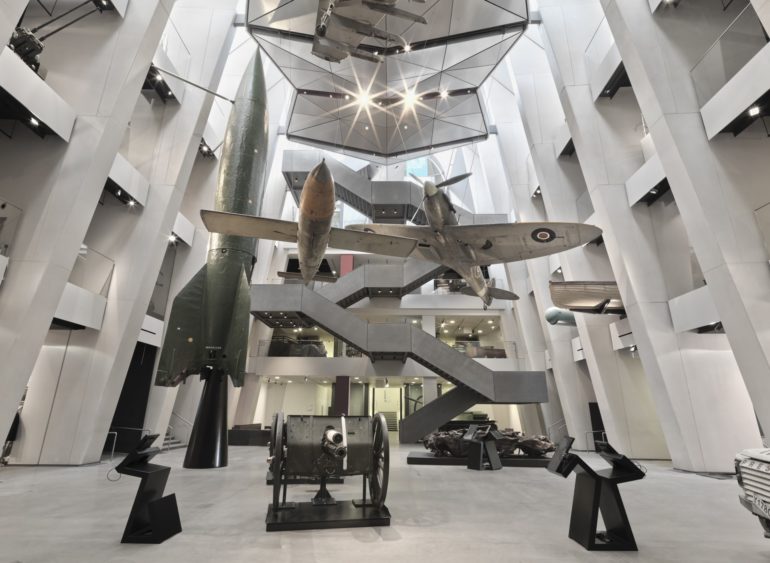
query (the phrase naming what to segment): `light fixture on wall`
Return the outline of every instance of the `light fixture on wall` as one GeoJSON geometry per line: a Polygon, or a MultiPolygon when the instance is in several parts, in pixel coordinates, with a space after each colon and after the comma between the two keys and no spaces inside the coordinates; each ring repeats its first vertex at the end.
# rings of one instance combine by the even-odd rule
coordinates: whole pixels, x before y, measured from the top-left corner
{"type": "Polygon", "coordinates": [[[389,386],[389,381],[387,377],[385,380],[385,387],[388,388],[389,386]]]}
{"type": "Polygon", "coordinates": [[[759,115],[761,111],[760,107],[755,105],[750,108],[749,107],[748,114],[749,116],[754,117],[759,115]]]}

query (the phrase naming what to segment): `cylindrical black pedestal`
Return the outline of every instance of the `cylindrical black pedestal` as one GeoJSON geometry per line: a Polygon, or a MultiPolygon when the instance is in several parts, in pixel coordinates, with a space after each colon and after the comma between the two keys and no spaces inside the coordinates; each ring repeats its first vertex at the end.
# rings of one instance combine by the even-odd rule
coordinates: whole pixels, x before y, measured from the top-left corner
{"type": "Polygon", "coordinates": [[[227,404],[228,386],[227,375],[221,372],[209,373],[205,382],[183,465],[186,468],[215,468],[228,466],[227,422],[227,404]]]}

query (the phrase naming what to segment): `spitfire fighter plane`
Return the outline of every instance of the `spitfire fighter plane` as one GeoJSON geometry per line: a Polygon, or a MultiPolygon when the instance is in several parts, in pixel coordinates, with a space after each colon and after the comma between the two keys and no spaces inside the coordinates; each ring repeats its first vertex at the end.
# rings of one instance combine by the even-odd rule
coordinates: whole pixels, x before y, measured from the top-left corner
{"type": "MultiPolygon", "coordinates": [[[[312,54],[330,62],[340,62],[350,56],[376,63],[383,62],[383,57],[374,50],[361,48],[361,44],[368,36],[399,45],[406,45],[402,38],[378,27],[381,22],[387,15],[426,25],[425,18],[397,7],[398,0],[319,0],[312,54]]],[[[414,0],[424,4],[426,0],[414,0]]]]}
{"type": "Polygon", "coordinates": [[[202,220],[210,232],[297,243],[301,273],[306,284],[316,278],[318,268],[328,247],[402,257],[412,257],[441,264],[457,272],[468,284],[467,293],[479,295],[486,309],[494,299],[518,300],[512,292],[489,286],[482,275],[481,266],[523,260],[552,254],[585,244],[597,238],[602,233],[598,227],[576,223],[514,223],[471,225],[459,225],[456,212],[447,194],[441,188],[468,178],[468,173],[437,184],[427,181],[423,183],[424,198],[423,203],[429,226],[417,226],[382,224],[363,224],[341,229],[331,227],[335,199],[334,180],[326,164],[322,161],[309,175],[302,190],[299,223],[287,221],[207,210],[201,211],[202,220]]]}
{"type": "Polygon", "coordinates": [[[423,203],[429,226],[419,226],[384,224],[372,224],[352,225],[347,229],[417,240],[417,245],[411,257],[439,263],[457,272],[468,284],[467,292],[478,295],[483,302],[485,310],[494,299],[515,300],[519,297],[508,291],[489,286],[481,273],[481,266],[518,261],[549,255],[585,244],[599,237],[601,230],[595,226],[578,223],[513,223],[470,225],[459,225],[456,212],[448,196],[441,188],[456,183],[471,175],[465,174],[437,184],[427,180],[423,183],[424,197],[423,203]]]}

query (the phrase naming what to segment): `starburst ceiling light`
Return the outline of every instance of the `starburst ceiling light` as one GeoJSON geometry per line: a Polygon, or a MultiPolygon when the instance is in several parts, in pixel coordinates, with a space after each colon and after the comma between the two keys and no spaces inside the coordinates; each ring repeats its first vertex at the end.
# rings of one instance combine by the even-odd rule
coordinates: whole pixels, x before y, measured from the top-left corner
{"type": "MultiPolygon", "coordinates": [[[[528,24],[529,14],[527,0],[433,0],[423,3],[409,3],[409,9],[419,20],[412,21],[364,8],[361,2],[337,2],[333,9],[337,24],[327,25],[323,37],[328,58],[319,54],[316,34],[320,0],[281,0],[277,2],[247,0],[246,25],[266,56],[276,65],[295,90],[286,133],[291,140],[366,158],[372,162],[387,163],[410,159],[419,155],[486,139],[489,133],[479,89],[520,37],[528,24]],[[365,20],[372,31],[372,35],[351,33],[339,22],[365,20]]],[[[321,6],[329,6],[328,0],[321,0],[321,6]]]]}

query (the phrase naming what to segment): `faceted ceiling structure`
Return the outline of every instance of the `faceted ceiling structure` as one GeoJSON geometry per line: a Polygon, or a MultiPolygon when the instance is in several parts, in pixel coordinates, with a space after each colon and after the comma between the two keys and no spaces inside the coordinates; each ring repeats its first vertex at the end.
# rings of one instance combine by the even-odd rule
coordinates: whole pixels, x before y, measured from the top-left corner
{"type": "MultiPolygon", "coordinates": [[[[369,20],[362,22],[385,32],[386,40],[366,36],[357,47],[361,56],[348,56],[340,62],[329,62],[312,54],[317,21],[330,4],[330,0],[248,0],[247,25],[259,44],[296,89],[286,134],[290,139],[377,161],[401,160],[439,149],[485,139],[489,133],[478,89],[522,34],[528,22],[528,0],[400,0],[395,7],[424,17],[426,24],[369,11],[369,20]]],[[[336,9],[356,4],[357,0],[336,0],[336,9]]],[[[362,0],[370,5],[378,0],[362,0]]]]}

